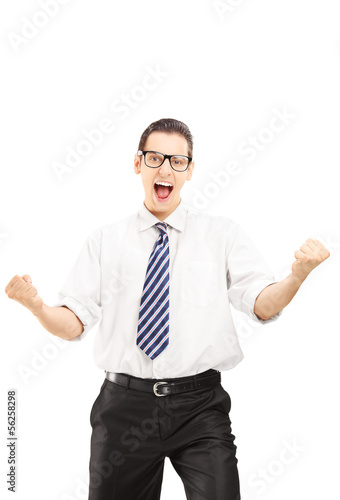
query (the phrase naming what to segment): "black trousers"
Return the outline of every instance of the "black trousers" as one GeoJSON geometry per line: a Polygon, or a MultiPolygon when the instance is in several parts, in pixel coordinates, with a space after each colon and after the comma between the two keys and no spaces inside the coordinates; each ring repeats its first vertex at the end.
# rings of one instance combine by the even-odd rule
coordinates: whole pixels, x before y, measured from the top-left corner
{"type": "MultiPolygon", "coordinates": [[[[165,456],[169,457],[170,461],[183,482],[186,498],[190,500],[239,500],[240,496],[236,452],[229,414],[231,403],[230,397],[220,383],[210,388],[159,397],[154,394],[121,386],[105,378],[91,411],[90,420],[92,430],[91,441],[89,500],[160,500],[165,456]]],[[[204,376],[216,370],[208,370],[195,376],[204,376]]],[[[191,377],[181,377],[170,380],[184,380],[191,377]]]]}

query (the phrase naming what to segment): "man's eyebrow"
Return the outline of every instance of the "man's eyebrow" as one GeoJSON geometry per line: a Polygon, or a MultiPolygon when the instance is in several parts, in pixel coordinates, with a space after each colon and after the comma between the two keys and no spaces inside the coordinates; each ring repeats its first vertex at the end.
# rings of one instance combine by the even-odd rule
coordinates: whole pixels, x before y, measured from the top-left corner
{"type": "MultiPolygon", "coordinates": [[[[176,153],[170,156],[188,156],[182,153],[176,153]]],[[[153,150],[147,150],[148,151],[162,154],[166,154],[168,153],[163,153],[159,151],[153,150]]]]}

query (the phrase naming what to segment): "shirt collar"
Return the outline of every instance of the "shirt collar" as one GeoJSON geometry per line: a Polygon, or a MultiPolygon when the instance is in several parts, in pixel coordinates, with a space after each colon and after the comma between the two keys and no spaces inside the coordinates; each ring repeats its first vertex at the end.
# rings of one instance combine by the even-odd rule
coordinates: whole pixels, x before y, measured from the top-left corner
{"type": "MultiPolygon", "coordinates": [[[[163,222],[165,222],[179,231],[183,231],[185,225],[185,221],[187,212],[187,208],[183,202],[181,197],[179,205],[176,208],[163,222]]],[[[143,201],[139,212],[140,228],[140,232],[152,226],[158,222],[160,222],[156,216],[148,210],[143,201]]]]}

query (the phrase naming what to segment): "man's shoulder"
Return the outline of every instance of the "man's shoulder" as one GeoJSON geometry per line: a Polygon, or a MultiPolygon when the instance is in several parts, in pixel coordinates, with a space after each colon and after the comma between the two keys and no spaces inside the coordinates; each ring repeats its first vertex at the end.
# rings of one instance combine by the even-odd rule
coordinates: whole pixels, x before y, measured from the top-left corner
{"type": "Polygon", "coordinates": [[[112,235],[116,236],[126,231],[131,225],[137,223],[138,215],[138,211],[136,211],[116,220],[101,225],[96,228],[89,234],[89,238],[99,241],[104,237],[109,237],[112,235]]]}
{"type": "Polygon", "coordinates": [[[197,224],[203,223],[209,225],[222,225],[230,227],[234,227],[237,223],[230,217],[226,215],[222,214],[213,214],[209,212],[205,209],[198,209],[194,207],[186,202],[183,206],[187,212],[188,219],[195,223],[199,223],[197,224]]]}
{"type": "Polygon", "coordinates": [[[135,211],[134,213],[131,213],[122,217],[118,218],[115,220],[109,223],[105,224],[100,227],[105,233],[109,233],[112,231],[116,231],[117,229],[127,227],[132,223],[136,222],[138,218],[138,215],[139,211],[135,211]]]}

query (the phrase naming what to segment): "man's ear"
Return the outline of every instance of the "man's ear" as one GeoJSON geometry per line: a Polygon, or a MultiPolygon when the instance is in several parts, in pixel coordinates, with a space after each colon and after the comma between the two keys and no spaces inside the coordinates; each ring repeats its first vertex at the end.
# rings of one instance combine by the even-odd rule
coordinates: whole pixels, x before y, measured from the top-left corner
{"type": "Polygon", "coordinates": [[[186,180],[190,180],[192,176],[195,164],[195,163],[196,162],[192,161],[189,166],[188,169],[186,180]]]}
{"type": "Polygon", "coordinates": [[[134,159],[134,170],[137,175],[141,173],[141,164],[140,159],[141,157],[137,155],[137,153],[136,152],[134,159]]]}

